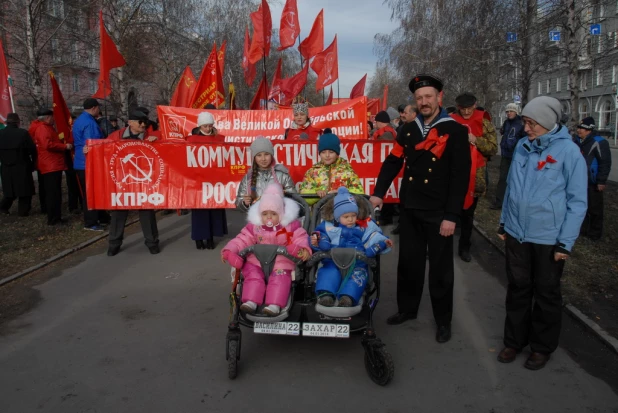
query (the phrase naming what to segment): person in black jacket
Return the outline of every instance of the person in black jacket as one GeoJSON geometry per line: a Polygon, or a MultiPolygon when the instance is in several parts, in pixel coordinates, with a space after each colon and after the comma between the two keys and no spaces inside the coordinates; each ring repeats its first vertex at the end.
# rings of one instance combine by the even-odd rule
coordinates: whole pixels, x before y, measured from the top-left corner
{"type": "Polygon", "coordinates": [[[31,208],[31,199],[35,193],[33,175],[37,161],[37,152],[36,147],[28,131],[19,127],[21,122],[17,113],[8,113],[6,123],[6,128],[0,130],[0,175],[2,184],[3,198],[0,204],[0,211],[5,214],[9,214],[10,209],[15,199],[18,199],[18,216],[28,216],[31,208]]]}
{"type": "Polygon", "coordinates": [[[427,250],[429,255],[429,286],[434,318],[438,326],[436,340],[442,343],[450,340],[453,299],[454,265],[453,260],[453,236],[458,218],[462,210],[470,176],[471,161],[467,129],[452,119],[440,105],[442,98],[442,81],[430,75],[416,75],[408,85],[415,96],[419,114],[415,121],[404,125],[397,138],[395,146],[382,165],[371,202],[376,207],[381,206],[383,198],[403,166],[404,172],[400,193],[402,209],[400,215],[401,232],[407,236],[400,238],[400,248],[397,272],[397,296],[398,312],[387,319],[387,323],[392,325],[416,318],[424,286],[426,259],[427,250]]]}
{"type": "Polygon", "coordinates": [[[588,207],[586,215],[581,228],[580,234],[594,241],[600,240],[602,236],[603,222],[603,211],[604,207],[603,194],[611,168],[612,159],[608,141],[595,133],[595,126],[593,117],[585,117],[577,127],[577,132],[578,138],[575,142],[579,145],[588,167],[588,207]]]}

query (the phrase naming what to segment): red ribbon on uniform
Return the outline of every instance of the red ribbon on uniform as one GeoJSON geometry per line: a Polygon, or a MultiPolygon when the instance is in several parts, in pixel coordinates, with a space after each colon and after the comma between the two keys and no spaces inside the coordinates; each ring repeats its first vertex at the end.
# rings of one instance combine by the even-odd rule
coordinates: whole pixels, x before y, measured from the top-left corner
{"type": "Polygon", "coordinates": [[[437,158],[441,158],[446,146],[446,144],[449,138],[448,134],[439,137],[436,129],[431,129],[425,140],[419,144],[415,145],[415,150],[427,150],[433,153],[437,158]]]}

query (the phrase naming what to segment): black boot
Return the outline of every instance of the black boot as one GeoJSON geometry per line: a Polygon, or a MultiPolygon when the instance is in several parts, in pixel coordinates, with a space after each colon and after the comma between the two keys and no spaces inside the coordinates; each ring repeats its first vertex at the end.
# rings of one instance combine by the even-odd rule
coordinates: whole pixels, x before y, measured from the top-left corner
{"type": "Polygon", "coordinates": [[[205,245],[203,241],[204,240],[196,240],[195,242],[197,250],[201,250],[205,249],[205,245]]]}
{"type": "Polygon", "coordinates": [[[206,242],[206,249],[212,250],[215,249],[214,239],[211,236],[206,242]]]}
{"type": "Polygon", "coordinates": [[[391,234],[395,235],[399,235],[400,233],[400,225],[397,225],[391,232],[391,234]]]}
{"type": "Polygon", "coordinates": [[[465,262],[471,262],[471,256],[469,247],[467,248],[460,248],[459,251],[459,255],[461,259],[465,262]]]}

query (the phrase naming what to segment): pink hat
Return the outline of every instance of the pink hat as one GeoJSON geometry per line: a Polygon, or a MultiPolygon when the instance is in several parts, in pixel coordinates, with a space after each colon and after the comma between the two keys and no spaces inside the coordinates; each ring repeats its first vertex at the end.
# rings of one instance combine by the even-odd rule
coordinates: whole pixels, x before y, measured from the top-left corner
{"type": "Polygon", "coordinates": [[[271,211],[276,212],[279,216],[283,217],[284,213],[284,199],[283,190],[280,184],[272,183],[267,186],[262,195],[259,202],[259,212],[260,214],[266,211],[271,211]]]}

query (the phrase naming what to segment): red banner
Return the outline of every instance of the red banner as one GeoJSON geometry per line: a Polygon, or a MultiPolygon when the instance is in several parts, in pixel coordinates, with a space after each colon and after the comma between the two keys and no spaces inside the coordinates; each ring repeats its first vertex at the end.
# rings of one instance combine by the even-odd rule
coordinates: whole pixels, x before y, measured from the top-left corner
{"type": "MultiPolygon", "coordinates": [[[[261,110],[257,111],[239,110],[207,110],[215,117],[215,126],[220,133],[226,137],[225,142],[251,142],[258,136],[264,136],[270,139],[276,140],[284,138],[285,129],[289,128],[293,120],[293,114],[291,109],[283,110],[261,110]]],[[[310,108],[308,112],[313,124],[317,129],[331,128],[342,140],[349,139],[365,139],[367,135],[367,97],[362,97],[334,105],[310,108]]],[[[197,125],[197,116],[205,110],[164,106],[158,106],[158,118],[160,122],[161,139],[165,141],[174,140],[184,140],[197,125]]]]}
{"type": "Polygon", "coordinates": [[[216,43],[212,47],[211,53],[203,68],[191,99],[191,107],[196,108],[203,108],[209,103],[219,108],[225,105],[224,90],[221,74],[219,68],[219,64],[216,43]]]}
{"type": "MultiPolygon", "coordinates": [[[[234,208],[238,185],[247,172],[252,162],[248,144],[203,143],[198,144],[184,143],[152,143],[136,140],[117,141],[89,140],[86,170],[88,205],[94,209],[186,209],[234,208]]],[[[365,140],[355,140],[342,142],[341,156],[347,159],[360,178],[366,194],[372,194],[382,164],[392,149],[394,142],[373,142],[365,140]]],[[[275,160],[289,168],[291,177],[298,187],[308,169],[319,160],[316,142],[275,142],[275,160]]],[[[386,197],[386,202],[395,202],[401,183],[401,176],[392,185],[386,197]]]]}

